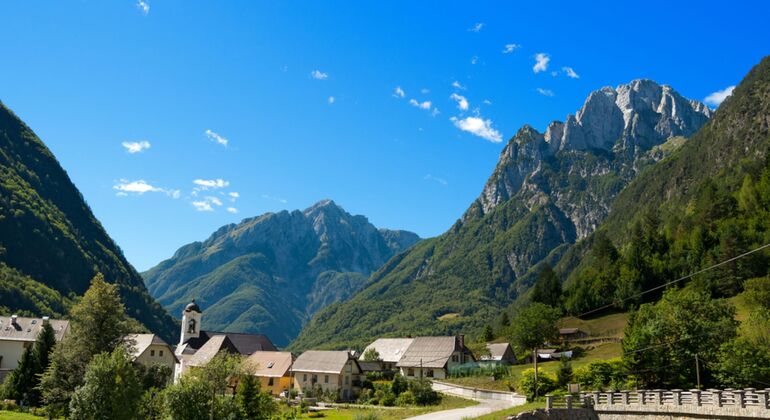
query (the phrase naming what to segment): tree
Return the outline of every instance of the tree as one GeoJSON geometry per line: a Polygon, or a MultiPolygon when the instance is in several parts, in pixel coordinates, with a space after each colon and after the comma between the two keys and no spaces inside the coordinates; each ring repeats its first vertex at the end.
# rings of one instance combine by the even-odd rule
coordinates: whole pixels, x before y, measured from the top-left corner
{"type": "Polygon", "coordinates": [[[770,309],[770,278],[766,277],[762,277],[760,278],[754,278],[747,280],[744,284],[744,293],[746,301],[751,305],[760,307],[770,309]]]}
{"type": "Polygon", "coordinates": [[[537,302],[557,308],[561,306],[561,302],[562,290],[561,283],[556,274],[549,264],[545,264],[543,269],[540,272],[537,280],[533,288],[531,299],[533,302],[537,302]]]}
{"type": "Polygon", "coordinates": [[[4,387],[4,392],[5,398],[16,400],[27,406],[38,406],[40,402],[40,393],[38,388],[40,381],[40,376],[49,365],[49,354],[56,343],[55,333],[49,322],[44,322],[33,346],[26,349],[22,355],[18,366],[9,376],[6,380],[4,387]]]}
{"type": "Polygon", "coordinates": [[[222,351],[217,354],[204,366],[193,370],[191,376],[197,377],[204,385],[208,390],[208,394],[209,418],[212,420],[218,417],[217,413],[221,413],[230,409],[229,402],[226,401],[225,394],[228,387],[230,387],[233,379],[241,377],[246,370],[241,356],[232,354],[222,351]]]}
{"type": "Polygon", "coordinates": [[[510,321],[509,316],[507,312],[503,311],[500,317],[500,326],[504,328],[509,326],[510,325],[510,321]]]}
{"type": "Polygon", "coordinates": [[[405,378],[401,374],[397,373],[394,377],[391,387],[392,391],[395,396],[399,396],[400,394],[408,389],[408,384],[405,378]]]}
{"type": "Polygon", "coordinates": [[[381,360],[380,354],[378,353],[376,349],[372,347],[368,349],[363,353],[362,358],[363,356],[363,361],[368,361],[368,362],[381,360]]]}
{"type": "Polygon", "coordinates": [[[509,329],[510,342],[521,351],[531,351],[543,345],[545,342],[554,338],[557,332],[556,323],[560,315],[559,311],[547,305],[541,303],[535,302],[521,309],[517,312],[509,329]]]}
{"type": "Polygon", "coordinates": [[[163,395],[164,406],[166,415],[173,420],[205,420],[209,419],[211,410],[212,400],[209,387],[203,380],[193,375],[183,375],[180,379],[178,383],[171,386],[164,390],[163,395]]]}
{"type": "Polygon", "coordinates": [[[573,372],[570,360],[563,356],[560,360],[560,364],[558,369],[556,373],[556,381],[559,388],[566,388],[569,383],[571,383],[573,376],[573,372]]]}
{"type": "Polygon", "coordinates": [[[486,343],[492,341],[494,338],[494,334],[492,328],[488,323],[484,328],[481,336],[481,340],[486,343]]]}
{"type": "Polygon", "coordinates": [[[123,343],[123,339],[130,331],[131,325],[119,296],[117,286],[106,282],[101,274],[97,274],[93,279],[88,290],[71,311],[70,333],[55,346],[50,358],[50,364],[41,378],[40,387],[43,399],[47,406],[50,415],[61,416],[65,414],[71,397],[76,388],[83,384],[86,367],[94,356],[100,353],[110,353],[123,343]]]}
{"type": "Polygon", "coordinates": [[[236,399],[242,413],[247,419],[254,420],[264,420],[269,419],[278,411],[278,407],[272,397],[267,393],[260,392],[259,380],[253,375],[248,374],[241,377],[237,390],[236,399]]]}
{"type": "Polygon", "coordinates": [[[734,319],[735,313],[734,307],[724,300],[711,298],[707,292],[700,290],[684,289],[667,291],[659,302],[652,304],[644,304],[635,312],[630,315],[622,342],[623,360],[630,371],[639,381],[639,386],[651,388],[693,388],[696,382],[695,361],[696,354],[701,360],[702,374],[702,383],[708,385],[713,382],[706,367],[717,363],[717,357],[721,344],[736,336],[737,323],[734,319]]]}
{"type": "Polygon", "coordinates": [[[136,418],[137,409],[143,392],[139,376],[131,361],[130,356],[124,348],[119,347],[110,353],[103,353],[96,355],[88,365],[85,373],[84,384],[73,393],[70,405],[70,419],[103,419],[128,420],[136,418]]]}

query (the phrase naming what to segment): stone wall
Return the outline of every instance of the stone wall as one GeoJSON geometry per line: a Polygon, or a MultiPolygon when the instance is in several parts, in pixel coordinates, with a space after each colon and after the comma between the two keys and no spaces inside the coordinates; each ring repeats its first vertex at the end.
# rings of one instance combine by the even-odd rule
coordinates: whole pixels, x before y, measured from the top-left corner
{"type": "Polygon", "coordinates": [[[449,383],[433,381],[433,389],[438,392],[462,397],[472,399],[494,400],[509,401],[513,403],[512,406],[522,405],[526,403],[526,397],[522,395],[512,392],[485,390],[461,386],[449,383]]]}

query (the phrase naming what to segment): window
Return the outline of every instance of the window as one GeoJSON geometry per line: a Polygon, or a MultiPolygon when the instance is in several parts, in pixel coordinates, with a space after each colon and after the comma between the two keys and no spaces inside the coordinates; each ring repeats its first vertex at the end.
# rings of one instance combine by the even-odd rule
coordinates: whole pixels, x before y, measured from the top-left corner
{"type": "Polygon", "coordinates": [[[272,377],[271,376],[268,380],[268,386],[273,386],[274,384],[274,378],[272,377]]]}
{"type": "Polygon", "coordinates": [[[432,378],[434,375],[434,373],[432,369],[428,369],[430,370],[427,370],[426,376],[430,378],[432,378]]]}
{"type": "Polygon", "coordinates": [[[153,357],[155,356],[155,350],[151,350],[150,352],[150,356],[153,357]]]}
{"type": "Polygon", "coordinates": [[[312,375],[312,383],[316,383],[318,380],[317,375],[313,374],[315,375],[312,375]]]}
{"type": "Polygon", "coordinates": [[[325,383],[327,383],[328,385],[329,381],[329,375],[325,375],[324,382],[325,383]]]}
{"type": "Polygon", "coordinates": [[[407,376],[413,377],[414,375],[414,369],[412,368],[408,368],[407,371],[407,376]]]}
{"type": "Polygon", "coordinates": [[[456,362],[454,363],[458,362],[458,357],[457,355],[453,355],[452,358],[452,362],[456,362]]]}
{"type": "Polygon", "coordinates": [[[274,362],[269,362],[267,366],[268,369],[270,369],[274,366],[274,362]]]}
{"type": "Polygon", "coordinates": [[[345,376],[345,385],[349,385],[349,377],[347,376],[345,376]]]}
{"type": "Polygon", "coordinates": [[[303,374],[303,382],[306,382],[307,380],[307,374],[303,374]]]}
{"type": "Polygon", "coordinates": [[[159,357],[163,357],[164,356],[164,352],[163,350],[159,350],[159,357]]]}

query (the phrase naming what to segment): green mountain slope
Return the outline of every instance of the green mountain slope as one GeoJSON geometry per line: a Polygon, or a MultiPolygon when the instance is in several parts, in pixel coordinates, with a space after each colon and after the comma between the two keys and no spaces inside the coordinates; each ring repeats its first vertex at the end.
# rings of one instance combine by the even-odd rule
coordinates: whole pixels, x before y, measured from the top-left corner
{"type": "Polygon", "coordinates": [[[143,274],[150,292],[173,314],[180,314],[185,305],[194,297],[205,313],[202,319],[204,329],[240,332],[259,332],[267,334],[278,345],[285,345],[295,337],[309,317],[329,304],[346,299],[365,285],[367,277],[394,255],[410,247],[420,239],[411,232],[376,229],[364,216],[352,216],[330,200],[325,200],[304,211],[270,213],[221,228],[204,242],[198,242],[181,247],[174,256],[143,274]]]}
{"type": "Polygon", "coordinates": [[[126,260],[118,247],[107,234],[53,155],[36,134],[0,102],[0,261],[3,265],[0,275],[0,306],[9,311],[24,311],[40,315],[65,313],[68,305],[67,297],[84,293],[96,272],[102,272],[108,281],[116,282],[130,315],[155,332],[170,340],[177,333],[174,320],[149,296],[140,276],[126,260]],[[26,298],[16,299],[26,294],[26,298]]]}
{"type": "MultiPolygon", "coordinates": [[[[718,110],[714,118],[672,155],[640,175],[618,197],[607,220],[596,234],[571,249],[559,264],[558,270],[567,280],[566,307],[574,313],[615,302],[622,308],[657,298],[657,294],[635,296],[638,292],[712,265],[770,242],[770,94],[770,57],[755,66],[718,110]]],[[[695,283],[710,290],[714,296],[731,296],[739,292],[745,279],[767,275],[770,256],[767,252],[760,252],[695,277],[695,283]]]]}
{"type": "Polygon", "coordinates": [[[563,122],[553,121],[543,134],[526,125],[512,138],[502,152],[498,164],[479,197],[451,229],[439,237],[423,241],[405,254],[397,256],[371,277],[369,286],[345,302],[329,306],[316,315],[293,344],[293,348],[361,346],[377,336],[451,333],[456,332],[475,333],[527,290],[533,281],[538,264],[557,261],[573,242],[589,235],[604,220],[615,197],[641,170],[668,155],[707,121],[712,112],[702,104],[685,98],[671,88],[648,80],[637,80],[614,88],[605,88],[591,93],[580,110],[563,122]]]}

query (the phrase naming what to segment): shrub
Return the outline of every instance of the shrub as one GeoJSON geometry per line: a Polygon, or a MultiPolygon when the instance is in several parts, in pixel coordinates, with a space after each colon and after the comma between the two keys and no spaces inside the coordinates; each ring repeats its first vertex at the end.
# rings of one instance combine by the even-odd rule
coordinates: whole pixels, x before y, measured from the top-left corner
{"type": "Polygon", "coordinates": [[[431,382],[427,380],[414,380],[409,382],[409,389],[414,395],[416,405],[435,405],[441,402],[441,397],[437,392],[432,389],[431,382]]]}
{"type": "MultiPolygon", "coordinates": [[[[526,395],[528,400],[530,401],[534,400],[535,388],[534,369],[528,369],[523,371],[518,386],[518,391],[526,395]]],[[[555,379],[538,369],[537,392],[538,396],[541,397],[557,389],[557,385],[555,379]]]]}
{"type": "Polygon", "coordinates": [[[415,397],[413,393],[408,390],[401,393],[396,400],[396,404],[399,406],[403,407],[410,406],[415,404],[415,397]]]}
{"type": "Polygon", "coordinates": [[[575,381],[581,385],[581,389],[603,390],[606,389],[618,390],[628,387],[628,379],[623,362],[619,359],[612,359],[612,360],[592,362],[588,365],[575,370],[573,377],[575,381]]]}

